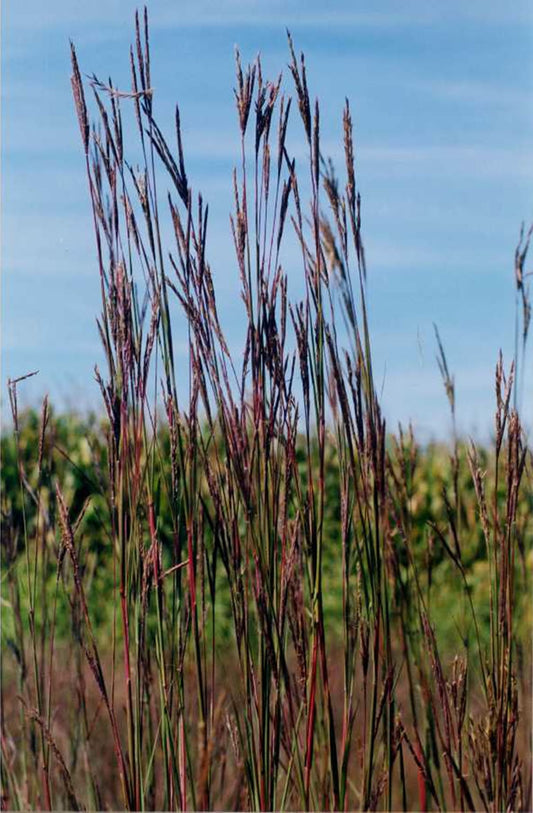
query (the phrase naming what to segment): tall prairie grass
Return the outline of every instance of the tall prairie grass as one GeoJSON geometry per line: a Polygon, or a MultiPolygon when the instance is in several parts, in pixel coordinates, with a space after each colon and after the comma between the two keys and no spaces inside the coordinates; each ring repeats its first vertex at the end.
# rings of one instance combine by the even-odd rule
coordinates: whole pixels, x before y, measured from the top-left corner
{"type": "MultiPolygon", "coordinates": [[[[497,361],[494,445],[489,451],[454,437],[449,451],[421,448],[409,428],[388,433],[374,381],[366,290],[366,266],[349,103],[343,111],[344,166],[340,177],[321,151],[319,106],[309,92],[305,63],[289,37],[290,92],[281,78],[266,80],[259,59],[245,68],[237,55],[235,96],[241,148],[233,178],[234,206],[231,222],[246,327],[242,356],[230,352],[219,318],[208,240],[208,207],[187,174],[178,107],[171,141],[155,120],[147,16],[137,22],[130,56],[131,88],[126,91],[94,77],[84,84],[72,47],[72,85],[86,169],[101,293],[98,323],[107,369],[96,369],[106,420],[95,425],[61,423],[44,401],[40,417],[18,413],[18,380],[8,382],[15,433],[4,445],[3,562],[2,798],[5,809],[365,809],[529,810],[531,805],[530,671],[531,459],[519,417],[515,367],[523,368],[530,311],[525,264],[530,233],[523,235],[515,257],[517,300],[516,359],[507,369],[497,361]],[[290,301],[282,246],[296,240],[305,292],[301,301],[290,301]],[[288,141],[289,117],[298,117],[308,152],[308,163],[297,167],[288,141]],[[175,306],[188,333],[188,362],[175,354],[175,306]],[[133,133],[122,117],[126,107],[134,113],[133,133]]],[[[455,387],[437,331],[438,360],[455,427],[455,387]]]]}

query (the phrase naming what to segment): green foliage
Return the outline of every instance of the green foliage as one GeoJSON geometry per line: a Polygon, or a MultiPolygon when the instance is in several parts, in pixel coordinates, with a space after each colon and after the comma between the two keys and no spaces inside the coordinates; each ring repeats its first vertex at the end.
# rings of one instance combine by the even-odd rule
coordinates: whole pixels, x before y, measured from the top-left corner
{"type": "MultiPolygon", "coordinates": [[[[55,553],[57,549],[55,482],[60,482],[70,505],[73,519],[83,514],[79,537],[81,566],[89,578],[88,600],[96,635],[106,634],[114,601],[112,572],[113,552],[109,532],[110,516],[106,437],[108,425],[94,415],[85,416],[51,413],[46,439],[45,462],[41,476],[41,511],[46,515],[47,543],[55,553]]],[[[421,584],[426,592],[443,651],[453,653],[463,641],[472,646],[474,633],[470,608],[458,572],[432,528],[446,528],[449,519],[444,494],[453,490],[453,473],[449,447],[432,443],[417,450],[417,464],[412,476],[409,500],[411,543],[421,584]]],[[[22,502],[24,498],[29,538],[35,535],[37,508],[33,498],[39,479],[35,450],[39,445],[40,420],[39,411],[30,409],[20,416],[19,442],[28,482],[26,493],[21,492],[18,480],[16,437],[13,431],[5,431],[1,441],[2,539],[2,598],[4,602],[3,639],[12,639],[13,621],[6,580],[7,568],[24,569],[22,502]],[[9,558],[7,540],[13,540],[17,556],[9,558]]],[[[479,617],[483,643],[487,646],[489,633],[488,597],[489,593],[487,552],[479,519],[479,511],[465,447],[461,445],[459,453],[459,475],[461,548],[471,596],[479,617]]],[[[325,618],[329,630],[339,642],[342,638],[342,588],[339,564],[341,553],[341,515],[338,455],[331,441],[327,446],[325,488],[324,557],[325,618]]],[[[531,518],[533,514],[533,494],[524,488],[520,494],[517,525],[521,542],[520,557],[516,564],[520,589],[517,594],[517,624],[525,633],[530,623],[530,608],[527,599],[527,562],[532,550],[531,518]]],[[[157,515],[165,568],[173,564],[172,520],[166,488],[160,488],[157,515]]],[[[228,587],[221,575],[217,598],[217,638],[222,647],[231,638],[231,611],[228,587]]],[[[162,428],[157,441],[161,451],[161,482],[170,482],[170,459],[168,429],[162,428]]],[[[66,641],[70,633],[70,609],[64,601],[58,614],[57,636],[66,641]]],[[[53,558],[45,575],[50,601],[55,589],[56,567],[53,558]]],[[[407,564],[402,539],[397,536],[398,553],[407,580],[407,564]]],[[[482,466],[490,472],[491,450],[480,450],[482,466]]],[[[305,451],[302,443],[298,453],[301,473],[305,477],[305,451]]],[[[24,592],[23,578],[19,582],[24,592]]]]}

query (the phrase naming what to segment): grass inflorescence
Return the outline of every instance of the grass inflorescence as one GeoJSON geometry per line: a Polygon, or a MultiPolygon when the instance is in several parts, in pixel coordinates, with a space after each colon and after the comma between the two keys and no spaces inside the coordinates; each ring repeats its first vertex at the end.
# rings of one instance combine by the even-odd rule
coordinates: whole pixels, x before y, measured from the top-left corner
{"type": "MultiPolygon", "coordinates": [[[[305,61],[288,38],[292,97],[281,79],[266,80],[259,59],[245,68],[237,54],[235,97],[241,149],[233,180],[232,230],[246,327],[242,356],[230,352],[219,315],[208,245],[208,207],[188,176],[178,108],[171,145],[155,119],[147,16],[136,18],[135,40],[130,53],[131,89],[126,92],[93,77],[85,84],[72,46],[72,89],[80,128],[95,235],[102,307],[98,323],[107,369],[95,369],[106,418],[84,422],[57,418],[45,400],[40,416],[18,411],[18,380],[9,385],[15,433],[3,443],[3,542],[4,660],[1,775],[3,806],[15,809],[395,809],[528,810],[531,802],[529,721],[530,619],[526,600],[531,559],[531,458],[520,423],[514,366],[497,362],[494,449],[478,448],[459,439],[455,425],[455,383],[437,330],[438,361],[454,423],[452,450],[418,446],[411,429],[388,433],[374,379],[366,288],[367,275],[350,108],[346,102],[342,120],[345,159],[342,180],[321,152],[319,104],[310,96],[305,61]],[[291,238],[299,247],[305,292],[301,301],[290,301],[282,247],[291,238]],[[288,133],[291,115],[300,118],[309,158],[301,168],[291,156],[288,133]],[[175,306],[188,330],[188,358],[185,366],[175,352],[175,306]],[[139,165],[129,162],[123,111],[130,106],[139,165]],[[170,223],[173,245],[164,242],[170,223]]],[[[523,367],[530,311],[524,264],[531,231],[522,238],[516,254],[517,316],[516,363],[523,367]]]]}

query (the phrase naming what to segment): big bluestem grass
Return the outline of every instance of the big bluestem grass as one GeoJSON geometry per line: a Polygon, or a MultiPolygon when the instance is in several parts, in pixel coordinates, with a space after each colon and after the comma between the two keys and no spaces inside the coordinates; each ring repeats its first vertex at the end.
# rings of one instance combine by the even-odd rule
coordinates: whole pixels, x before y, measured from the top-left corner
{"type": "MultiPolygon", "coordinates": [[[[6,807],[99,808],[105,803],[128,809],[529,809],[531,789],[525,781],[522,702],[514,633],[517,590],[524,591],[518,559],[524,563],[528,525],[519,512],[523,491],[531,487],[531,461],[517,411],[510,408],[514,372],[496,371],[497,415],[489,494],[483,468],[474,446],[466,452],[455,431],[455,389],[438,332],[439,363],[454,422],[451,475],[442,491],[442,510],[424,518],[423,551],[415,515],[415,479],[421,453],[410,430],[389,439],[374,382],[359,194],[350,108],[347,102],[342,119],[345,161],[341,180],[321,152],[319,103],[311,99],[304,60],[288,38],[292,97],[281,76],[269,82],[259,60],[244,68],[237,54],[235,98],[241,140],[231,221],[246,326],[242,359],[230,353],[217,308],[215,278],[208,252],[208,207],[187,174],[178,108],[172,146],[155,120],[147,16],[138,17],[130,57],[131,88],[125,91],[94,77],[84,83],[72,48],[72,85],[86,168],[103,305],[97,322],[107,366],[95,372],[106,413],[106,471],[98,470],[102,554],[112,588],[101,598],[108,604],[106,636],[97,633],[90,613],[91,578],[95,575],[83,536],[87,504],[70,506],[64,485],[47,473],[41,477],[47,445],[48,405],[43,404],[36,490],[19,453],[21,506],[32,500],[37,519],[28,529],[23,509],[25,570],[16,566],[15,524],[5,514],[10,535],[5,550],[21,709],[15,735],[3,727],[2,783],[6,807]],[[433,624],[434,568],[445,557],[459,581],[471,629],[451,663],[443,658],[439,630],[433,624]],[[465,561],[463,534],[478,534],[489,566],[489,640],[484,639],[465,561]],[[300,249],[305,296],[290,302],[282,246],[292,238],[300,249]],[[328,622],[325,560],[333,561],[339,593],[340,634],[328,622]],[[58,601],[69,607],[69,669],[62,671],[56,621],[58,601]],[[336,470],[335,499],[340,505],[333,557],[330,549],[327,478],[332,459],[336,470]],[[290,154],[289,117],[299,116],[309,159],[300,168],[290,154]],[[189,333],[186,364],[175,354],[174,304],[189,333]],[[469,465],[478,505],[473,515],[461,493],[461,478],[469,465]],[[104,787],[97,768],[98,746],[104,736],[110,744],[104,787]],[[63,716],[58,740],[56,710],[61,702],[70,704],[71,721],[63,716]],[[49,505],[41,506],[39,489],[45,475],[51,488],[49,505]],[[140,159],[134,166],[126,144],[134,134],[140,159]],[[51,607],[45,574],[57,568],[51,607]],[[133,127],[125,124],[125,105],[133,110],[133,127]],[[220,650],[223,614],[229,631],[220,650]]],[[[517,289],[523,301],[523,353],[527,335],[524,274],[527,239],[517,249],[517,289]]],[[[15,431],[18,432],[17,381],[10,385],[15,431]]]]}

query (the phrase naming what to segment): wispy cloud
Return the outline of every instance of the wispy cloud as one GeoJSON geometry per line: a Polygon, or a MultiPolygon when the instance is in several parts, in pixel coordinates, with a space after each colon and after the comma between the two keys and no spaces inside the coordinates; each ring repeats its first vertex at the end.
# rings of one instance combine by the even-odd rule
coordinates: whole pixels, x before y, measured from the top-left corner
{"type": "MultiPolygon", "coordinates": [[[[160,0],[149,5],[152,27],[178,28],[197,26],[233,27],[238,26],[290,26],[319,27],[324,26],[382,28],[424,26],[448,21],[471,20],[482,23],[520,25],[530,23],[533,16],[529,4],[521,0],[516,0],[512,5],[475,0],[465,3],[460,0],[450,0],[445,4],[432,0],[424,3],[414,0],[406,0],[401,4],[388,0],[377,7],[374,2],[359,2],[356,9],[349,0],[343,0],[325,9],[324,4],[311,0],[271,0],[268,4],[254,0],[201,0],[176,4],[175,0],[160,0]]],[[[115,1],[94,0],[90,4],[79,0],[56,0],[52,3],[44,4],[38,0],[25,0],[24,3],[12,4],[3,14],[8,29],[40,30],[61,27],[85,28],[89,26],[102,27],[104,19],[108,31],[132,17],[136,5],[115,1]]]]}
{"type": "Polygon", "coordinates": [[[411,89],[425,93],[432,98],[446,99],[457,102],[494,107],[510,107],[530,109],[530,96],[527,91],[533,85],[533,76],[526,75],[519,78],[521,86],[509,82],[505,83],[470,79],[466,78],[453,80],[438,78],[413,78],[408,81],[408,85],[411,89]]]}
{"type": "Polygon", "coordinates": [[[533,178],[533,150],[524,148],[519,150],[511,147],[489,147],[473,144],[394,146],[396,145],[359,145],[359,159],[361,164],[368,164],[374,169],[381,167],[386,172],[392,171],[401,173],[419,171],[438,177],[452,173],[460,173],[463,178],[482,178],[522,180],[533,178]]]}
{"type": "MultiPolygon", "coordinates": [[[[462,143],[444,145],[421,143],[398,144],[390,143],[386,144],[357,142],[357,158],[359,167],[365,167],[369,174],[381,173],[410,174],[423,172],[425,176],[438,177],[456,172],[467,178],[489,178],[528,179],[533,178],[533,149],[524,147],[518,150],[514,147],[495,147],[472,143],[462,143]]],[[[210,133],[191,130],[186,134],[185,147],[187,156],[195,160],[215,160],[232,164],[239,159],[238,139],[233,130],[210,133]]],[[[344,150],[338,139],[324,139],[322,143],[322,153],[341,166],[344,160],[344,150]]],[[[308,148],[303,138],[288,145],[289,153],[298,160],[306,160],[308,153],[308,148]]]]}

